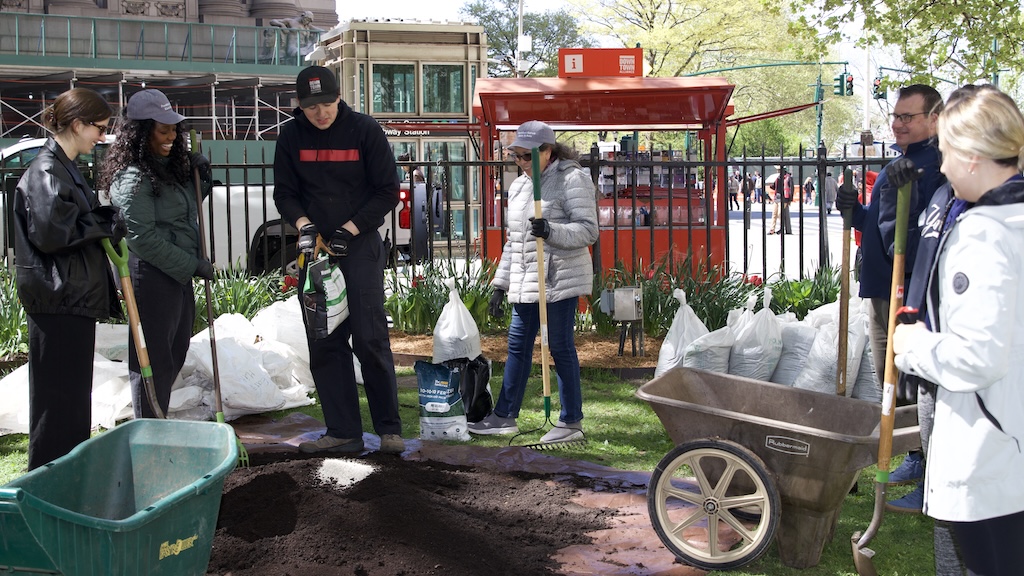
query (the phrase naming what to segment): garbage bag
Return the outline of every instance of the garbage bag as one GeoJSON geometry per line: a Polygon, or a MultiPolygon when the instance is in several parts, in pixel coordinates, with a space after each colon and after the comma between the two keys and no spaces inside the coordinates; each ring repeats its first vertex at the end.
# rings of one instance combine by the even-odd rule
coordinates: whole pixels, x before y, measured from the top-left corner
{"type": "Polygon", "coordinates": [[[479,330],[475,321],[456,290],[454,277],[445,281],[449,289],[449,301],[444,307],[435,325],[433,333],[433,363],[439,364],[445,361],[459,358],[472,359],[481,355],[481,344],[479,330]]]}
{"type": "Polygon", "coordinates": [[[468,360],[463,358],[445,361],[444,365],[450,368],[459,368],[462,373],[460,381],[460,392],[465,409],[467,421],[473,423],[483,420],[493,410],[493,398],[490,390],[489,381],[491,373],[491,363],[485,356],[481,355],[472,360],[468,360]]]}
{"type": "Polygon", "coordinates": [[[734,325],[735,339],[730,355],[728,373],[734,375],[765,381],[769,380],[778,364],[782,349],[782,335],[780,325],[770,307],[772,292],[770,288],[764,288],[763,308],[754,314],[750,312],[751,308],[750,303],[734,325]]]}
{"type": "Polygon", "coordinates": [[[683,367],[700,369],[724,374],[728,373],[730,353],[735,340],[735,335],[728,325],[698,338],[688,345],[683,354],[683,367]]]}

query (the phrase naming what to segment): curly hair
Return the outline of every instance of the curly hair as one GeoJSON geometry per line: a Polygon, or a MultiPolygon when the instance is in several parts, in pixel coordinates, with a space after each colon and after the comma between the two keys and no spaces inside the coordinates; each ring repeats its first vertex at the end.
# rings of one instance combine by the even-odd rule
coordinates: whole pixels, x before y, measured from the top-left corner
{"type": "Polygon", "coordinates": [[[117,174],[130,166],[135,166],[152,182],[155,195],[159,193],[159,180],[170,180],[179,184],[189,184],[191,164],[184,135],[185,131],[180,124],[170,152],[170,159],[165,168],[159,165],[150,144],[150,138],[156,124],[155,120],[130,120],[124,119],[119,126],[117,138],[103,159],[103,166],[98,183],[98,188],[107,190],[117,174]]]}

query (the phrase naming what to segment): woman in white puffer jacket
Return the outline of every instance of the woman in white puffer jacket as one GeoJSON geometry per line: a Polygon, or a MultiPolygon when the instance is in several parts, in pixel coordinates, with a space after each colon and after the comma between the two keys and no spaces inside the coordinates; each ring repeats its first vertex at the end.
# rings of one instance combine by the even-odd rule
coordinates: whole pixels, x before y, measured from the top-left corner
{"type": "Polygon", "coordinates": [[[539,325],[539,285],[537,271],[537,237],[544,238],[544,264],[549,346],[556,370],[561,407],[559,423],[541,439],[542,443],[570,441],[582,437],[582,400],[579,363],[574,340],[575,320],[579,297],[591,293],[594,281],[592,259],[589,248],[598,238],[595,188],[590,176],[576,160],[577,154],[565,145],[556,143],[553,130],[543,122],[531,121],[521,125],[508,152],[525,172],[510,185],[508,197],[508,235],[492,286],[491,315],[502,316],[505,297],[514,306],[508,337],[509,348],[502,388],[493,412],[483,420],[469,425],[469,431],[478,434],[511,434],[519,432],[516,422],[532,366],[532,356],[539,325]],[[541,176],[541,201],[543,218],[535,220],[531,151],[538,147],[541,176]]]}
{"type": "Polygon", "coordinates": [[[969,94],[947,105],[938,120],[942,170],[953,187],[955,196],[974,205],[959,214],[946,214],[947,233],[940,241],[926,291],[928,322],[897,326],[893,340],[898,368],[937,384],[934,423],[927,456],[924,513],[950,523],[969,574],[992,576],[1020,574],[1024,561],[1024,450],[1024,365],[1024,177],[1024,118],[1012,99],[993,87],[969,94]]]}

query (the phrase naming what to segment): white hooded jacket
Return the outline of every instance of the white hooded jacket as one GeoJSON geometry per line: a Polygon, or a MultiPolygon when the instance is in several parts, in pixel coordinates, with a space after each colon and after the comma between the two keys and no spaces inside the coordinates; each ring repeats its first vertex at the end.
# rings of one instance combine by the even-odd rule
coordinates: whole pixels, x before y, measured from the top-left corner
{"type": "MultiPolygon", "coordinates": [[[[570,160],[553,160],[541,174],[541,203],[543,217],[548,220],[551,230],[550,237],[544,241],[546,301],[554,302],[590,294],[594,283],[592,258],[588,247],[596,241],[599,233],[597,219],[595,188],[589,175],[577,162],[570,160]]],[[[530,233],[531,225],[528,219],[534,215],[534,200],[532,179],[524,173],[509,186],[507,227],[508,234],[492,286],[506,291],[509,303],[535,303],[539,301],[539,285],[537,277],[536,238],[530,233]]]]}
{"type": "Polygon", "coordinates": [[[958,522],[976,521],[1024,511],[1024,445],[1024,252],[1024,180],[1014,179],[986,194],[975,207],[962,214],[939,246],[926,297],[933,331],[914,338],[906,352],[895,357],[898,368],[938,384],[934,425],[927,458],[924,512],[937,519],[958,522]],[[994,192],[998,202],[985,198],[994,192]]]}

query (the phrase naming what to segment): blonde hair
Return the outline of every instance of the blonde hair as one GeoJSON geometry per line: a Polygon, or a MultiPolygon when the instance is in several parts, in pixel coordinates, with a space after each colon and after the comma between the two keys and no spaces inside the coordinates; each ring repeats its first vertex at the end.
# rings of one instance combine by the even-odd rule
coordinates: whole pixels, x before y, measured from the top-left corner
{"type": "Polygon", "coordinates": [[[938,120],[938,134],[940,142],[957,154],[964,156],[974,155],[992,160],[999,164],[1015,167],[1019,170],[1024,170],[1024,116],[1011,98],[996,88],[987,85],[950,99],[938,120]]]}

